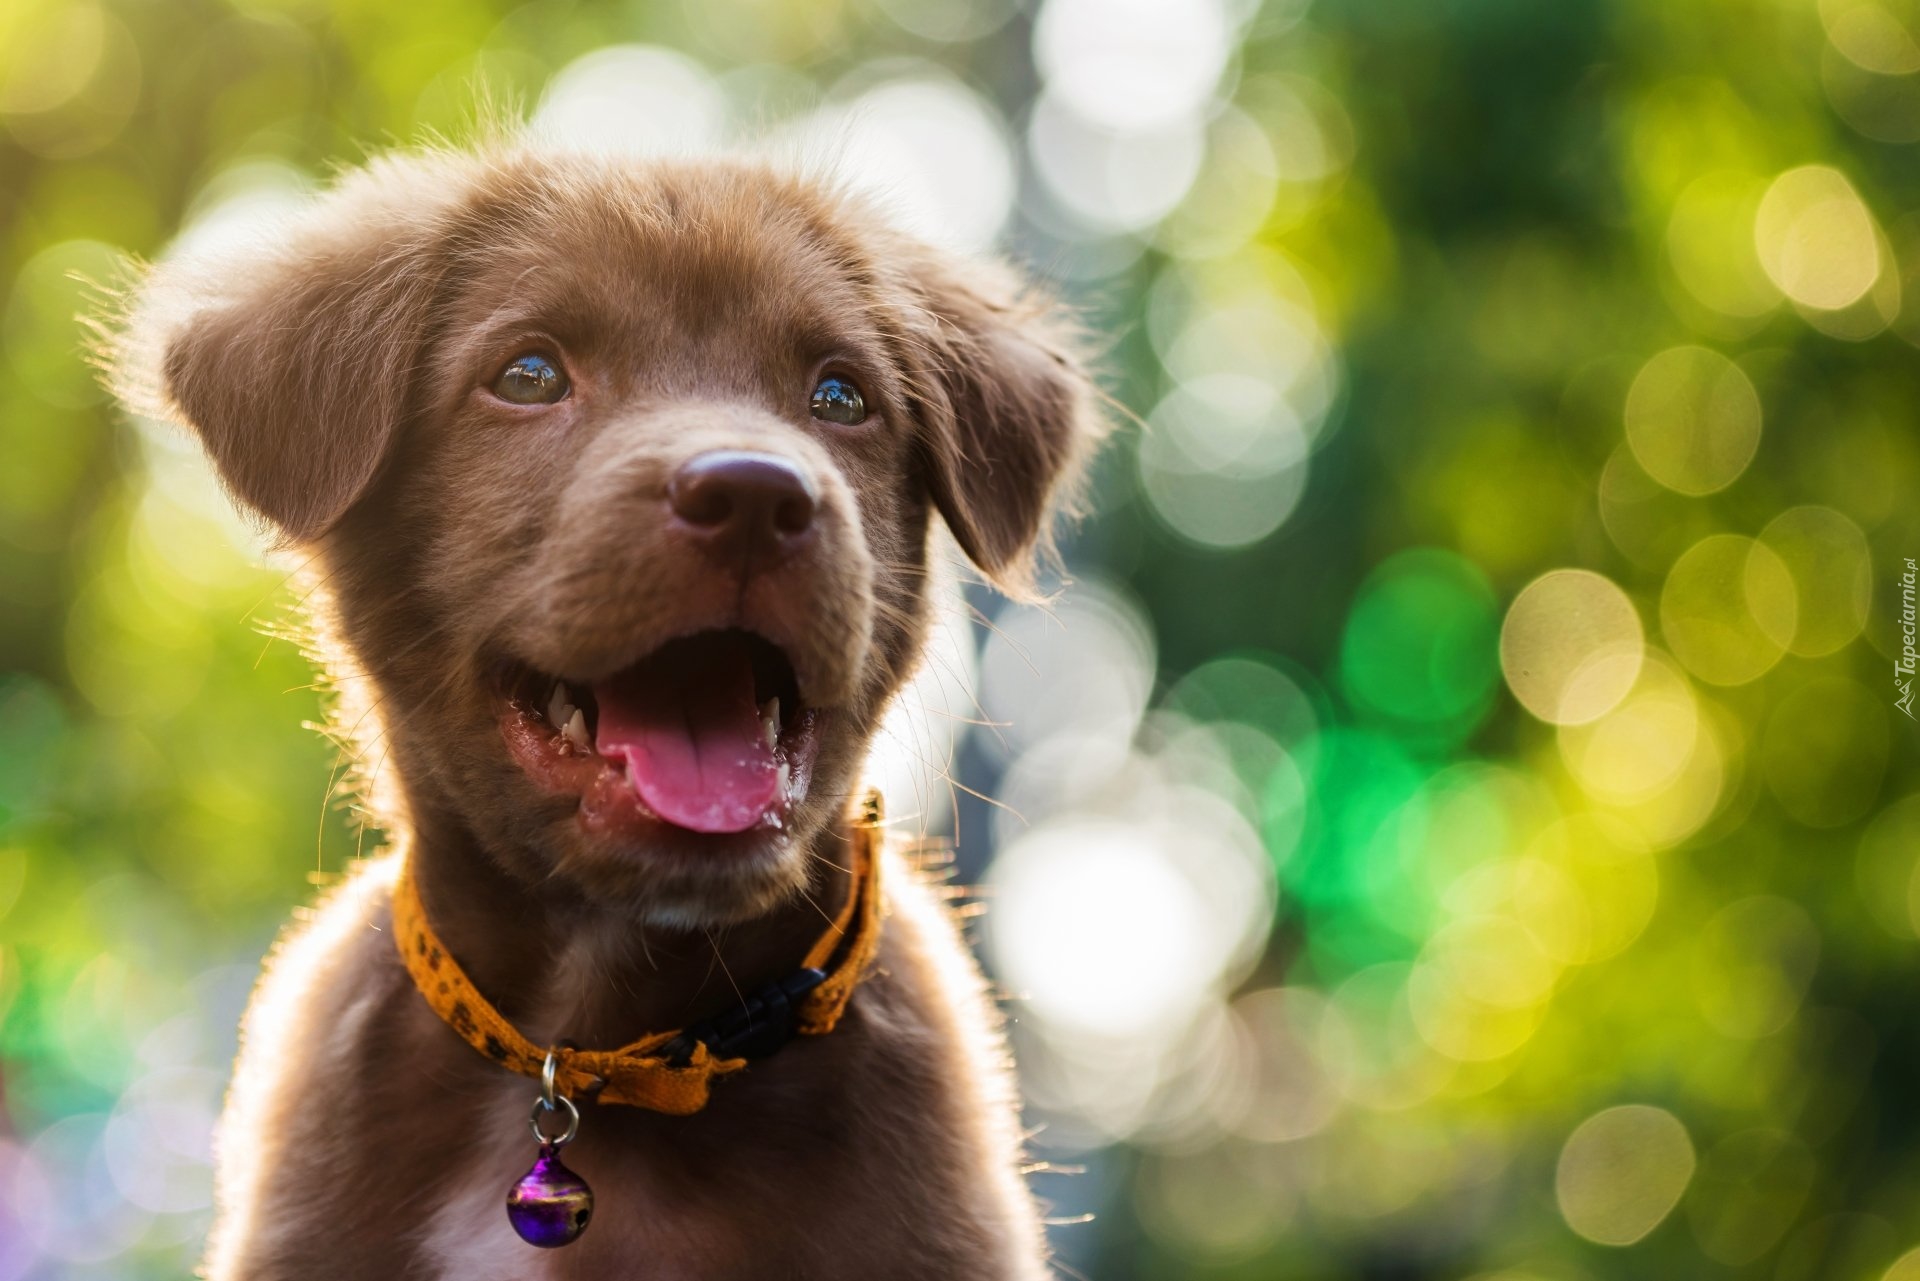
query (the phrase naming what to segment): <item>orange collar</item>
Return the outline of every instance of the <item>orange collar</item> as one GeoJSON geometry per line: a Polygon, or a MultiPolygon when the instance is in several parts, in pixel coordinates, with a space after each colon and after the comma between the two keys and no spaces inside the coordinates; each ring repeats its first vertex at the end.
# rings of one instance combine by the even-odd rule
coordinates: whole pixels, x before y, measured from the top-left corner
{"type": "MultiPolygon", "coordinates": [[[[747,1017],[715,1022],[719,1026],[659,1031],[612,1051],[556,1047],[555,1086],[563,1096],[641,1107],[674,1115],[692,1114],[707,1104],[711,1079],[736,1072],[768,1050],[768,1024],[791,1018],[775,1030],[771,1045],[777,1046],[786,1027],[803,1035],[822,1035],[834,1029],[877,949],[882,903],[879,881],[881,804],[878,792],[868,792],[851,824],[852,885],[834,921],[812,946],[795,975],[750,997],[747,1017]],[[737,1048],[758,1040],[757,1050],[737,1048]]],[[[431,929],[409,865],[403,865],[393,893],[392,916],[396,944],[416,987],[440,1019],[478,1052],[522,1075],[539,1080],[549,1052],[527,1040],[485,999],[431,929]]]]}

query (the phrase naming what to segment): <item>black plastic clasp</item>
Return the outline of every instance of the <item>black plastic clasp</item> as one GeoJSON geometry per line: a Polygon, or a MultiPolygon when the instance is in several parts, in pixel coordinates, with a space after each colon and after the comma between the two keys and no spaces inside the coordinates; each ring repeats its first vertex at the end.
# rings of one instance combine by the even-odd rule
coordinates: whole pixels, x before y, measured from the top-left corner
{"type": "Polygon", "coordinates": [[[689,1064],[696,1043],[705,1043],[714,1057],[760,1059],[772,1055],[793,1037],[795,1030],[796,1004],[826,979],[825,971],[806,967],[750,995],[744,1005],[710,1020],[690,1026],[660,1049],[660,1054],[677,1068],[689,1064]]]}

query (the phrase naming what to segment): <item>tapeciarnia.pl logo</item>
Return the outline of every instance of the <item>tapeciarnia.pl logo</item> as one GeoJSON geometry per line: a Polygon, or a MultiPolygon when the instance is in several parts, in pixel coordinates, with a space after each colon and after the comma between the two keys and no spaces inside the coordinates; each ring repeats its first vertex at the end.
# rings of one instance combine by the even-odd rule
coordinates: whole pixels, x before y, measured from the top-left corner
{"type": "Polygon", "coordinates": [[[1914,679],[1917,659],[1916,648],[1916,562],[1914,558],[1905,558],[1905,571],[1901,577],[1901,609],[1899,615],[1902,649],[1900,657],[1896,660],[1894,677],[1897,691],[1896,706],[1912,719],[1920,720],[1915,711],[1914,679]]]}

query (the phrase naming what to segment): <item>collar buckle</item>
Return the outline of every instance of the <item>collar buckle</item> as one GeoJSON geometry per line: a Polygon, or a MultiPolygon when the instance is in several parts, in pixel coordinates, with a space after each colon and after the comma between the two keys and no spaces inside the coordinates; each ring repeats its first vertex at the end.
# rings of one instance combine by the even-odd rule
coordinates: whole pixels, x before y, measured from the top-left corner
{"type": "Polygon", "coordinates": [[[688,1066],[696,1043],[704,1043],[715,1058],[758,1059],[770,1056],[794,1037],[798,1003],[826,979],[826,972],[816,968],[801,968],[783,979],[753,992],[742,1005],[712,1019],[691,1025],[657,1051],[674,1067],[688,1066]]]}

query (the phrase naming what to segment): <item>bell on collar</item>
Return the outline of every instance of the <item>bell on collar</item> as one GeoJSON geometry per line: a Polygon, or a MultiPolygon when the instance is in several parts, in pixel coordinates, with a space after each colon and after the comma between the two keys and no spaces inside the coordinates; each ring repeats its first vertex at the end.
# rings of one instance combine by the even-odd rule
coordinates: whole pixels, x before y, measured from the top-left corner
{"type": "Polygon", "coordinates": [[[564,1164],[559,1151],[577,1135],[580,1113],[571,1100],[556,1090],[559,1048],[549,1049],[543,1066],[541,1094],[536,1097],[528,1122],[539,1147],[536,1163],[512,1186],[507,1198],[507,1213],[512,1227],[523,1240],[538,1248],[555,1248],[571,1244],[585,1231],[593,1211],[593,1194],[587,1182],[564,1164]],[[566,1119],[564,1132],[549,1136],[541,1127],[541,1116],[564,1112],[566,1119]]]}
{"type": "Polygon", "coordinates": [[[557,1143],[543,1143],[533,1167],[512,1187],[507,1198],[507,1214],[516,1234],[533,1246],[552,1249],[571,1243],[585,1231],[593,1210],[593,1193],[587,1182],[563,1163],[557,1143]]]}

